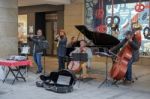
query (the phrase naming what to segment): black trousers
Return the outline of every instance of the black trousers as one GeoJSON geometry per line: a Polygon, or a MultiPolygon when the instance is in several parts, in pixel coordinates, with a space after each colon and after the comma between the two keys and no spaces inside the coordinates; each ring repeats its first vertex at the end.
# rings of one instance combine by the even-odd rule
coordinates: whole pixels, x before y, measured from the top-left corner
{"type": "Polygon", "coordinates": [[[58,69],[60,70],[65,69],[65,57],[58,56],[58,58],[59,68],[58,69]]]}

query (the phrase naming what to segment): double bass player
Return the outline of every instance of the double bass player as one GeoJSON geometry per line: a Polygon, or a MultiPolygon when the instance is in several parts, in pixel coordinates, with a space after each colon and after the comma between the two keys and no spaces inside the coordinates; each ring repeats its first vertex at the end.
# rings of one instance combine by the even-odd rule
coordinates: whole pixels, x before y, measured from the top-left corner
{"type": "MultiPolygon", "coordinates": [[[[124,71],[126,71],[124,77],[120,79],[119,80],[123,80],[122,79],[124,80],[124,84],[131,84],[132,82],[132,64],[138,60],[139,56],[139,50],[141,43],[141,37],[140,30],[141,32],[141,27],[140,25],[138,29],[132,26],[132,31],[127,31],[125,34],[125,39],[124,39],[116,46],[110,49],[110,51],[114,52],[119,50],[121,51],[124,47],[124,45],[125,47],[127,43],[130,48],[132,55],[131,53],[131,58],[129,60],[127,64],[127,70],[124,71]]],[[[115,79],[114,77],[114,80],[118,80],[119,79],[115,79]]],[[[125,51],[122,52],[125,53],[125,51]]],[[[111,71],[112,73],[112,68],[111,71]]]]}

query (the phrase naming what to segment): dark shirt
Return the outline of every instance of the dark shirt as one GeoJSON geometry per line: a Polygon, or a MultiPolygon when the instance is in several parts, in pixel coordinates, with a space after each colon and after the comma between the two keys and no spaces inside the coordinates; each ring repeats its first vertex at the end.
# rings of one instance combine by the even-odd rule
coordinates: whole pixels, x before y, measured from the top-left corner
{"type": "Polygon", "coordinates": [[[42,36],[35,36],[29,39],[34,43],[33,46],[33,53],[43,53],[43,50],[40,45],[43,40],[44,40],[46,39],[42,36]]]}
{"type": "Polygon", "coordinates": [[[66,49],[67,39],[68,38],[64,37],[62,38],[57,42],[59,42],[57,50],[57,55],[61,57],[65,57],[66,55],[66,49]]]}
{"type": "MultiPolygon", "coordinates": [[[[131,45],[132,51],[132,55],[133,61],[137,61],[139,57],[139,54],[140,42],[138,42],[138,40],[134,37],[133,36],[133,41],[131,42],[129,42],[130,47],[131,45]]],[[[120,47],[121,48],[125,45],[128,40],[125,38],[125,39],[121,41],[118,45],[111,49],[112,52],[118,52],[119,49],[120,51],[120,47]]]]}
{"type": "Polygon", "coordinates": [[[70,42],[69,44],[68,42],[67,48],[75,48],[76,46],[76,42],[70,42]]]}

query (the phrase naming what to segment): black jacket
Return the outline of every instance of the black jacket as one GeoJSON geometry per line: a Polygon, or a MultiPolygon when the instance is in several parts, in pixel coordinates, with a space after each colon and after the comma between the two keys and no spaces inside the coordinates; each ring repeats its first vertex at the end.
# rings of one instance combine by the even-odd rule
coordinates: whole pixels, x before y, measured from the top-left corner
{"type": "Polygon", "coordinates": [[[40,45],[43,40],[44,40],[46,39],[42,36],[35,36],[29,39],[33,42],[33,53],[42,53],[43,51],[43,47],[42,49],[40,45]]]}
{"type": "MultiPolygon", "coordinates": [[[[128,43],[130,44],[130,45],[132,49],[132,55],[133,61],[137,61],[139,58],[139,54],[140,42],[138,42],[138,40],[134,37],[133,36],[133,41],[128,43]]],[[[118,52],[120,49],[121,48],[125,45],[128,40],[125,38],[125,39],[121,41],[118,45],[111,49],[112,52],[118,52]]]]}
{"type": "Polygon", "coordinates": [[[65,37],[63,38],[62,38],[57,42],[59,42],[57,50],[57,55],[63,57],[67,56],[66,55],[66,50],[67,38],[65,37]]]}

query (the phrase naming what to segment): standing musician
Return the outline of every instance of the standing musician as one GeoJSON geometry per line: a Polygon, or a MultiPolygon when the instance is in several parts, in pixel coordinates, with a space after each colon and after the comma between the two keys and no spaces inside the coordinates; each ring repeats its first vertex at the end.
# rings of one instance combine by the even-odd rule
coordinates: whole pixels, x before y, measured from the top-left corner
{"type": "Polygon", "coordinates": [[[132,31],[128,31],[126,32],[126,36],[124,40],[123,40],[116,46],[110,49],[110,51],[114,52],[118,50],[124,46],[125,46],[126,43],[128,42],[128,43],[131,48],[132,52],[132,56],[127,65],[127,71],[125,75],[125,78],[124,83],[127,84],[131,84],[132,82],[132,64],[136,61],[138,60],[139,56],[139,50],[141,43],[141,37],[140,39],[141,35],[140,32],[141,28],[137,30],[136,29],[136,28],[132,26],[132,31]]]}
{"type": "Polygon", "coordinates": [[[34,44],[33,49],[33,56],[34,60],[38,67],[37,73],[41,73],[43,69],[41,61],[42,56],[43,52],[43,47],[42,49],[40,45],[43,40],[45,40],[44,36],[42,34],[42,30],[40,29],[37,30],[37,35],[32,35],[34,34],[29,35],[30,37],[30,39],[33,43],[34,44]]]}
{"type": "Polygon", "coordinates": [[[82,62],[82,60],[79,64],[81,68],[83,73],[82,73],[81,77],[83,78],[87,78],[88,76],[87,72],[87,68],[91,66],[91,64],[92,52],[90,48],[86,47],[87,43],[85,40],[81,40],[80,43],[80,47],[75,49],[73,52],[72,51],[70,55],[72,55],[72,53],[87,53],[88,57],[88,62],[82,62]]]}
{"type": "Polygon", "coordinates": [[[60,30],[59,34],[55,36],[57,37],[55,39],[57,42],[57,54],[58,58],[59,68],[58,69],[60,70],[65,69],[65,63],[64,59],[65,61],[66,51],[67,39],[66,34],[64,30],[60,30]]]}

